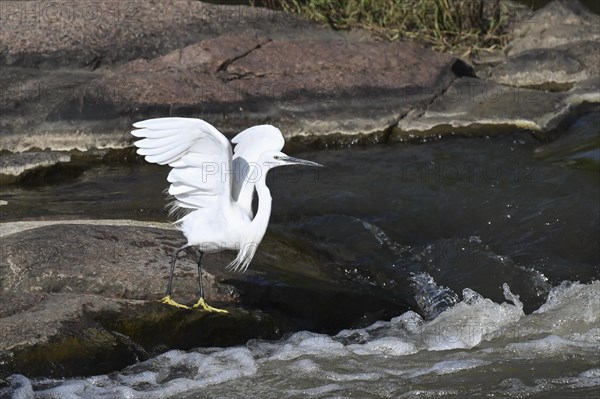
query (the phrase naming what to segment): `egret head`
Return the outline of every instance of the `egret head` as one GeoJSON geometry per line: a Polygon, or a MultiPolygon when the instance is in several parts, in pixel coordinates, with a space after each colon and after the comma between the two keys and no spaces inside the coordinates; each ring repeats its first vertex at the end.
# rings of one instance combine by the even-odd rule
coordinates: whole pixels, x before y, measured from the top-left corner
{"type": "Polygon", "coordinates": [[[300,165],[322,167],[322,165],[318,163],[310,161],[297,158],[291,157],[284,153],[279,151],[268,151],[264,154],[264,163],[270,168],[289,165],[300,165]]]}

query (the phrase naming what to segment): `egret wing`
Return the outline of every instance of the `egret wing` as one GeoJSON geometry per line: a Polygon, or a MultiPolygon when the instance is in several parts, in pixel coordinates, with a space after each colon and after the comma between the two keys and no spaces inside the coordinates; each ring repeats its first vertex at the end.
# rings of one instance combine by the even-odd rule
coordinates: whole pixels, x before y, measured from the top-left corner
{"type": "Polygon", "coordinates": [[[138,148],[137,153],[144,156],[146,161],[163,165],[168,164],[173,168],[168,176],[168,180],[171,185],[168,192],[175,197],[176,201],[175,207],[195,209],[211,207],[216,205],[219,197],[224,194],[230,198],[231,194],[231,180],[229,174],[231,170],[232,154],[231,146],[226,137],[210,124],[200,119],[171,117],[146,120],[132,124],[137,129],[130,133],[136,137],[143,138],[134,143],[138,148]]]}

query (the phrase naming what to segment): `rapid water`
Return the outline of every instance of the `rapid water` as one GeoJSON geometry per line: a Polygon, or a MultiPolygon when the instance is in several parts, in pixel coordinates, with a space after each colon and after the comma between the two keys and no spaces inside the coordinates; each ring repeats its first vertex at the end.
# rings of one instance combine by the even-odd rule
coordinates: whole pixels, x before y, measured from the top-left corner
{"type": "Polygon", "coordinates": [[[597,360],[600,349],[600,282],[590,284],[566,283],[552,289],[546,302],[532,314],[525,315],[519,298],[505,284],[502,291],[507,301],[496,303],[469,289],[463,291],[461,301],[431,321],[425,321],[416,313],[409,311],[389,321],[380,321],[366,328],[345,330],[333,336],[302,331],[278,342],[250,341],[245,346],[230,348],[203,348],[190,351],[171,351],[113,374],[70,380],[31,380],[19,375],[10,377],[11,388],[0,389],[0,397],[8,397],[10,389],[14,398],[104,398],[108,399],[129,398],[151,399],[156,398],[188,399],[201,398],[445,398],[493,397],[510,398],[596,398],[600,388],[600,365],[597,360]]]}
{"type": "MultiPolygon", "coordinates": [[[[366,290],[400,298],[412,309],[368,326],[355,325],[329,335],[303,331],[276,342],[252,341],[241,347],[171,351],[113,374],[68,380],[29,379],[24,376],[11,376],[7,387],[0,388],[0,398],[232,398],[436,398],[440,397],[589,398],[600,395],[600,173],[600,111],[596,106],[583,115],[553,143],[541,143],[524,133],[485,138],[455,138],[419,144],[401,143],[363,148],[297,153],[293,155],[325,164],[325,169],[282,168],[272,171],[269,178],[274,204],[269,232],[302,248],[323,260],[323,268],[334,268],[366,290]]],[[[168,170],[152,165],[98,165],[53,177],[56,183],[6,187],[0,190],[2,220],[73,218],[121,218],[165,221],[162,192],[168,170]]],[[[275,254],[284,263],[286,254],[275,254]]]]}

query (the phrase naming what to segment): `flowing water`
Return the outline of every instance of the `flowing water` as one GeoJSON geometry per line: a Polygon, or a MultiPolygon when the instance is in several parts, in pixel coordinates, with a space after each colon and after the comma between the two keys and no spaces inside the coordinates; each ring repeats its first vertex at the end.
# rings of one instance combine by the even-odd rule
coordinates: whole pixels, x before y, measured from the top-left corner
{"type": "MultiPolygon", "coordinates": [[[[32,379],[18,375],[9,378],[10,387],[0,388],[0,398],[203,398],[439,398],[444,397],[557,398],[591,398],[600,395],[600,174],[599,108],[591,108],[554,142],[542,144],[524,133],[485,138],[455,138],[419,144],[401,143],[363,148],[306,152],[294,154],[327,165],[323,169],[293,168],[274,170],[268,178],[274,200],[270,232],[300,243],[304,249],[326,256],[324,267],[339,267],[349,279],[359,280],[365,290],[379,289],[403,297],[413,309],[399,312],[395,318],[328,334],[302,331],[275,342],[251,341],[240,347],[171,351],[109,375],[62,380],[32,379]]],[[[167,169],[150,165],[99,166],[75,171],[70,179],[51,184],[2,188],[0,199],[9,202],[0,208],[3,220],[97,217],[163,220],[162,195],[167,169]]]]}
{"type": "Polygon", "coordinates": [[[564,284],[552,290],[548,301],[533,314],[525,315],[519,299],[505,286],[506,303],[498,304],[468,289],[463,292],[464,300],[431,321],[425,321],[413,311],[407,312],[389,321],[382,321],[362,329],[345,330],[334,336],[304,332],[299,332],[284,340],[276,342],[251,341],[243,347],[198,349],[190,351],[171,351],[115,374],[64,381],[40,380],[32,382],[22,376],[12,376],[16,398],[30,398],[34,389],[36,398],[183,398],[436,398],[445,397],[574,398],[593,398],[600,386],[600,366],[597,359],[600,348],[600,333],[598,315],[600,283],[589,284],[564,284]]]}

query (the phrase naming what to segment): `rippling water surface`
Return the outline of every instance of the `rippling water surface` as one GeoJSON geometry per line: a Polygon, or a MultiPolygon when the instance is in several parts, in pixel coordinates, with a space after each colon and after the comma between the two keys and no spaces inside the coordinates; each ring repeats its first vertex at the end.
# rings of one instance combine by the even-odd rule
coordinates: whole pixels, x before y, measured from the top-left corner
{"type": "MultiPolygon", "coordinates": [[[[489,138],[455,138],[423,144],[401,143],[376,147],[293,154],[326,165],[323,169],[291,168],[275,170],[269,177],[274,203],[270,234],[282,235],[329,260],[324,267],[339,267],[349,279],[360,281],[365,290],[378,289],[405,298],[412,310],[363,328],[354,327],[329,336],[303,331],[276,342],[251,341],[242,347],[172,351],[110,375],[68,380],[30,380],[23,376],[11,376],[10,387],[0,388],[2,398],[12,393],[19,398],[345,398],[430,397],[591,398],[600,391],[600,282],[600,208],[600,142],[598,109],[591,109],[555,142],[543,144],[522,133],[489,138]]],[[[1,208],[3,220],[94,217],[164,220],[162,192],[168,170],[151,165],[99,166],[82,171],[53,185],[2,188],[0,198],[9,202],[1,208]]]]}

